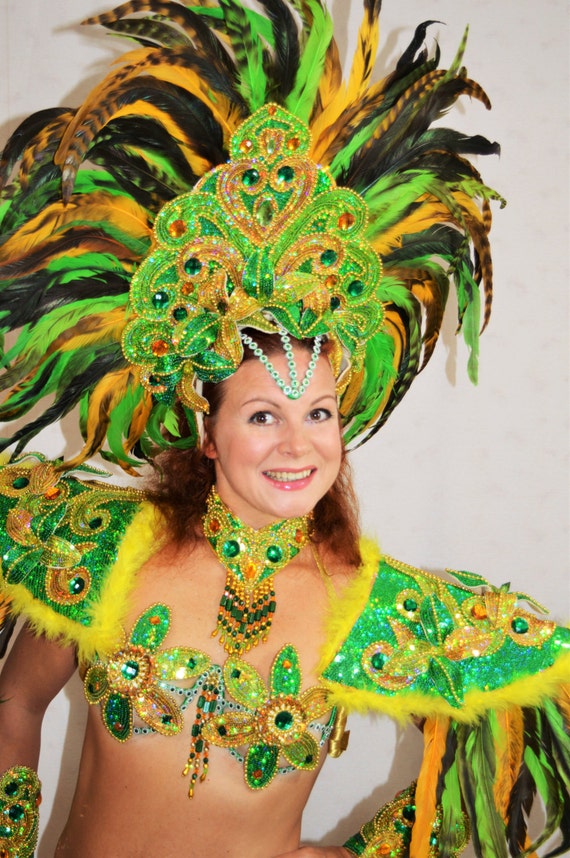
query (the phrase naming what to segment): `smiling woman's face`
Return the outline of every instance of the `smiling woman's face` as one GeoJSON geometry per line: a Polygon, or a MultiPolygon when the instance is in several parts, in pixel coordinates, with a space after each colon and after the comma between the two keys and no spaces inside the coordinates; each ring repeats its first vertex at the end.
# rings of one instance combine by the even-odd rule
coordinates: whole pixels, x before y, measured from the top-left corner
{"type": "MultiPolygon", "coordinates": [[[[334,377],[328,359],[322,355],[318,360],[311,382],[302,396],[296,400],[289,400],[257,359],[247,360],[224,384],[223,398],[215,418],[208,420],[204,453],[215,461],[216,485],[220,497],[243,522],[256,529],[280,519],[300,516],[310,512],[333,484],[339,472],[342,450],[334,377]]],[[[297,347],[294,351],[299,379],[303,378],[311,357],[310,351],[297,347]]],[[[271,354],[271,362],[283,379],[289,374],[285,354],[271,354]]]]}

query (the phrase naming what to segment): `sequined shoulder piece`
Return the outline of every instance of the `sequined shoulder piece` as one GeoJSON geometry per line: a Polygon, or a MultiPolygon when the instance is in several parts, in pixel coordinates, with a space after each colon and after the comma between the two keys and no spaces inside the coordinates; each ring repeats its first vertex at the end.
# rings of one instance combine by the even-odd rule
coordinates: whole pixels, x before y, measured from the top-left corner
{"type": "Polygon", "coordinates": [[[361,609],[356,617],[349,614],[355,602],[355,593],[349,594],[348,611],[343,611],[342,599],[335,611],[350,618],[343,632],[341,624],[333,619],[333,646],[329,648],[322,675],[332,693],[333,702],[354,709],[375,709],[403,719],[412,716],[451,715],[456,720],[470,721],[493,707],[536,705],[544,698],[555,695],[560,685],[570,682],[570,631],[536,615],[545,610],[525,594],[509,592],[508,585],[496,589],[480,576],[466,572],[451,573],[458,583],[452,583],[389,558],[382,558],[371,587],[368,579],[361,609]]]}
{"type": "MultiPolygon", "coordinates": [[[[2,577],[0,582],[3,598],[10,601],[13,614],[25,614],[37,632],[77,645],[81,656],[85,657],[113,646],[120,632],[126,596],[133,584],[136,571],[151,552],[150,523],[155,511],[145,500],[142,492],[59,474],[54,464],[37,455],[25,457],[0,469],[0,544],[2,560],[2,577]],[[127,538],[136,519],[138,523],[136,538],[127,538]]],[[[81,469],[91,475],[102,474],[83,465],[81,469]]]]}

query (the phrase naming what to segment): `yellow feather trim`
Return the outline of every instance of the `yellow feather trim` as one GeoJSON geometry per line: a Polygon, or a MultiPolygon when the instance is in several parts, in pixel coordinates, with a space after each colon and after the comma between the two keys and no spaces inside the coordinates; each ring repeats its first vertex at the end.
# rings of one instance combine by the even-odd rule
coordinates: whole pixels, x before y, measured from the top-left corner
{"type": "Polygon", "coordinates": [[[12,599],[12,613],[25,615],[32,630],[64,645],[73,645],[77,647],[79,661],[90,661],[96,653],[101,654],[113,652],[122,633],[122,626],[128,605],[128,599],[134,587],[138,570],[161,547],[157,535],[159,518],[155,506],[145,501],[135,516],[123,537],[115,565],[109,570],[99,601],[93,606],[91,625],[84,626],[58,614],[48,606],[33,598],[28,590],[22,585],[4,585],[5,594],[12,599]]]}
{"type": "Polygon", "coordinates": [[[326,643],[322,651],[318,671],[322,672],[332,660],[349,633],[365,606],[369,597],[374,578],[377,572],[381,558],[381,553],[377,544],[372,540],[365,538],[361,538],[359,545],[363,562],[354,579],[342,592],[339,596],[335,596],[331,599],[329,615],[326,622],[325,633],[326,643]]]}
{"type": "Polygon", "coordinates": [[[517,680],[502,688],[489,691],[475,690],[466,693],[464,702],[460,708],[454,708],[442,698],[418,693],[402,693],[389,697],[370,691],[361,690],[334,683],[321,678],[321,682],[329,689],[331,705],[343,706],[350,712],[374,712],[388,715],[400,723],[406,723],[417,717],[449,716],[458,723],[474,723],[490,709],[506,710],[513,706],[538,707],[546,699],[556,699],[561,687],[570,683],[570,654],[559,657],[554,665],[535,675],[517,680]]]}
{"type": "MultiPolygon", "coordinates": [[[[329,690],[332,705],[345,707],[349,712],[374,712],[387,715],[404,724],[414,717],[450,717],[458,723],[473,723],[489,710],[505,711],[514,706],[537,707],[547,698],[553,699],[565,693],[565,686],[570,686],[570,654],[559,656],[555,664],[534,675],[515,680],[504,687],[488,691],[476,689],[467,692],[462,707],[455,708],[440,696],[403,691],[392,696],[346,686],[320,677],[321,681],[329,690]]],[[[360,544],[363,562],[354,580],[341,594],[331,600],[330,612],[325,626],[326,642],[322,652],[318,670],[321,674],[332,661],[351,631],[366,604],[382,556],[378,546],[373,540],[362,538],[360,544]]]]}

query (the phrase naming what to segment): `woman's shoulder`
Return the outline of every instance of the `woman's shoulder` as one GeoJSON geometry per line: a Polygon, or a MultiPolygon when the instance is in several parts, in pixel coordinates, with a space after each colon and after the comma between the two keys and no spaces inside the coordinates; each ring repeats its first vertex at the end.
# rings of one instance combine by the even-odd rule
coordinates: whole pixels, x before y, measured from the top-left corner
{"type": "Polygon", "coordinates": [[[12,615],[26,614],[32,628],[50,638],[77,645],[80,655],[87,657],[96,650],[106,649],[116,640],[126,601],[139,568],[157,548],[156,531],[157,513],[141,491],[131,488],[113,486],[91,477],[103,476],[101,472],[84,466],[72,475],[58,471],[57,465],[35,454],[17,460],[0,468],[0,544],[2,563],[1,594],[12,615]]]}
{"type": "Polygon", "coordinates": [[[343,595],[333,605],[327,631],[327,641],[321,664],[323,677],[338,703],[354,709],[383,711],[402,718],[443,714],[465,720],[475,719],[490,707],[537,700],[555,690],[561,683],[570,681],[570,630],[557,626],[530,596],[509,590],[508,585],[494,586],[476,573],[449,571],[447,579],[383,555],[373,543],[365,542],[362,547],[363,565],[343,595]]]}

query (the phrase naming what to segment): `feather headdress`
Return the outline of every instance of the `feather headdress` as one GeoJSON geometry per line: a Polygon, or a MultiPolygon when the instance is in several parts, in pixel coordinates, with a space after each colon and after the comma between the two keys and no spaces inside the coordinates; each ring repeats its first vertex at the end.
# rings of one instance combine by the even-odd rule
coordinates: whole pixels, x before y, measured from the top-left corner
{"type": "MultiPolygon", "coordinates": [[[[2,333],[19,332],[2,359],[1,389],[9,392],[0,408],[0,420],[21,420],[40,402],[49,402],[44,410],[0,443],[0,449],[15,444],[18,453],[41,429],[77,408],[85,446],[68,467],[98,452],[130,470],[168,444],[194,444],[197,436],[179,440],[177,397],[158,394],[141,382],[146,370],[127,359],[122,348],[130,312],[128,293],[133,274],[158,239],[152,229],[162,206],[186,194],[228,159],[235,133],[266,104],[272,103],[309,128],[306,155],[339,191],[348,189],[366,205],[360,238],[381,260],[373,291],[376,325],[361,344],[349,379],[340,390],[340,409],[347,442],[362,443],[384,423],[434,351],[451,282],[457,290],[459,322],[470,351],[468,374],[476,380],[479,331],[487,322],[491,307],[490,201],[499,197],[483,183],[468,155],[498,153],[498,145],[434,124],[462,94],[489,104],[487,97],[461,66],[465,40],[449,70],[438,69],[439,53],[429,57],[423,46],[427,24],[421,24],[393,71],[380,82],[370,83],[378,39],[379,0],[364,0],[364,14],[350,75],[344,81],[330,16],[322,0],[261,0],[254,9],[240,0],[218,0],[186,5],[174,0],[133,0],[90,21],[138,43],[76,109],[47,109],[28,118],[9,139],[0,162],[0,276],[2,333]]],[[[324,296],[320,288],[293,291],[296,309],[279,323],[294,336],[328,332],[346,294],[324,296]],[[310,328],[316,312],[320,327],[310,328]]],[[[202,351],[217,355],[228,293],[206,309],[214,318],[202,351]]],[[[360,322],[352,320],[336,344],[344,349],[360,322]]],[[[191,395],[184,406],[191,428],[195,425],[191,395]]],[[[239,364],[240,341],[229,354],[239,364]]],[[[257,319],[269,316],[256,306],[257,319]]],[[[235,325],[247,324],[247,313],[235,325]]],[[[258,258],[267,261],[260,245],[258,258]]]]}

